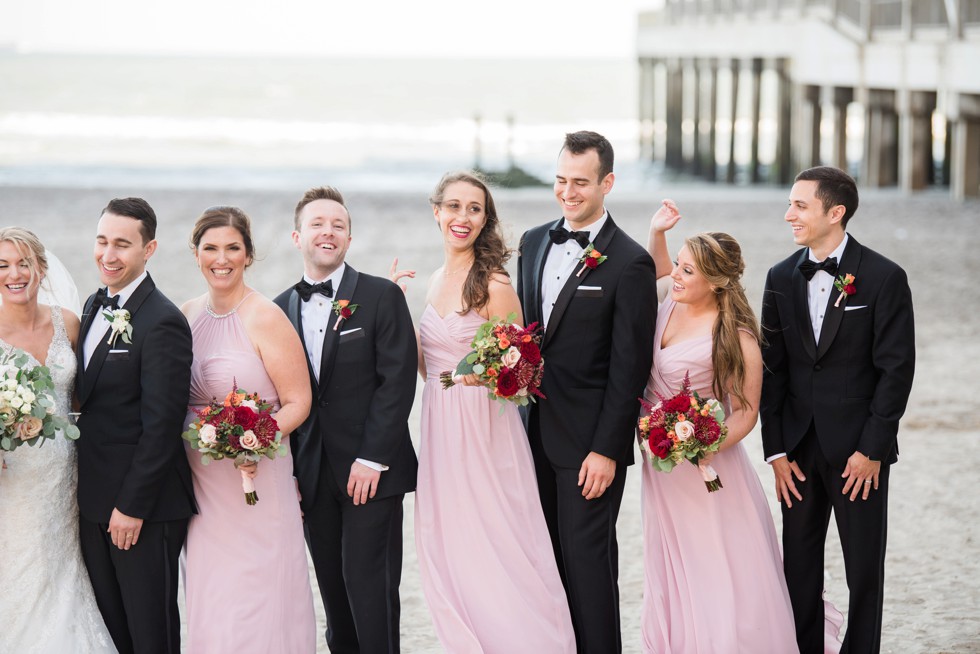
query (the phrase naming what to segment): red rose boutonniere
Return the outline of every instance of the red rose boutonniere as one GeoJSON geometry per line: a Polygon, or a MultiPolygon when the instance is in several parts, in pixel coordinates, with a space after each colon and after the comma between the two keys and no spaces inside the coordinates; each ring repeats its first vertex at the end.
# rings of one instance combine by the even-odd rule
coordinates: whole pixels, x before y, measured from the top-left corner
{"type": "Polygon", "coordinates": [[[332,302],[333,311],[338,317],[333,328],[335,332],[346,319],[350,318],[359,306],[358,304],[351,304],[349,300],[345,299],[343,300],[337,300],[332,302]]]}
{"type": "Polygon", "coordinates": [[[582,265],[576,275],[577,277],[581,276],[586,269],[595,269],[608,258],[597,250],[591,242],[584,251],[583,256],[578,260],[582,265]]]}
{"type": "Polygon", "coordinates": [[[856,288],[854,284],[855,278],[852,274],[838,276],[834,283],[836,289],[840,291],[840,293],[835,303],[834,307],[839,307],[841,301],[846,297],[848,297],[856,293],[856,288]]]}

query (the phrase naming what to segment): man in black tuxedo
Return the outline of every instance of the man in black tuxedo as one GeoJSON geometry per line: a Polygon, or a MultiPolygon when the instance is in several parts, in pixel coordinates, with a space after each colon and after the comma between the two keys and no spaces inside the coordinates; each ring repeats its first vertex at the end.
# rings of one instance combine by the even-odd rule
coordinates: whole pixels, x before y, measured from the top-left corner
{"type": "Polygon", "coordinates": [[[415,396],[418,355],[412,319],[402,292],[392,281],[358,272],[344,262],[351,239],[351,218],[340,193],[331,187],[311,188],[296,206],[293,240],[304,259],[304,279],[278,296],[275,301],[286,313],[305,344],[314,396],[310,417],[292,436],[295,474],[298,480],[308,545],[315,568],[328,623],[326,639],[332,653],[368,653],[399,652],[400,584],[402,560],[403,495],[415,489],[418,463],[406,424],[415,396]]]}
{"type": "Polygon", "coordinates": [[[765,369],[760,413],[765,454],[774,471],[777,496],[782,504],[784,566],[795,618],[798,643],[803,654],[824,652],[824,610],[822,601],[825,539],[831,511],[837,520],[850,594],[847,631],[841,652],[862,653],[879,652],[881,628],[889,466],[897,460],[897,430],[912,387],[915,353],[912,301],[906,274],[898,265],[859,243],[844,230],[859,203],[855,180],[837,168],[819,167],[803,171],[796,177],[785,218],[792,228],[795,243],[804,247],[770,269],[766,283],[762,313],[765,369]]]}
{"type": "Polygon", "coordinates": [[[541,348],[545,366],[541,390],[548,398],[531,406],[526,418],[541,500],[569,601],[579,652],[621,652],[616,524],[623,493],[627,466],[633,463],[633,443],[640,398],[650,370],[656,311],[655,268],[647,251],[616,226],[603,204],[614,183],[612,145],[594,131],[567,134],[559,159],[554,191],[564,217],[527,231],[520,240],[517,287],[526,323],[540,322],[546,328],[541,348]],[[605,259],[593,268],[582,262],[589,245],[605,259]]]}
{"type": "Polygon", "coordinates": [[[181,436],[188,401],[192,355],[191,332],[181,312],[158,290],[144,267],[156,249],[156,215],[142,198],[113,199],[103,211],[98,224],[94,255],[104,287],[85,301],[77,350],[76,394],[80,408],[78,454],[78,490],[80,546],[100,610],[117,649],[122,653],[180,653],[180,625],[177,604],[178,558],[195,505],[191,478],[181,436]],[[115,334],[107,317],[115,307],[127,310],[131,334],[115,334]]]}

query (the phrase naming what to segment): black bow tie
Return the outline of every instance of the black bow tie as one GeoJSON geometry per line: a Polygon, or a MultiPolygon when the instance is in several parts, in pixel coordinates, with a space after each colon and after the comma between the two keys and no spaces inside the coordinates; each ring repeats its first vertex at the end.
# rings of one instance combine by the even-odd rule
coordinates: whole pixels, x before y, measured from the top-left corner
{"type": "Polygon", "coordinates": [[[96,294],[93,303],[93,310],[97,311],[101,309],[107,308],[111,310],[115,310],[119,308],[119,295],[109,296],[106,288],[100,288],[96,294]]]}
{"type": "Polygon", "coordinates": [[[823,270],[832,276],[836,276],[838,271],[838,263],[836,257],[830,257],[819,263],[808,259],[799,265],[800,272],[805,276],[808,281],[811,280],[818,270],[823,270]]]}
{"type": "Polygon", "coordinates": [[[570,238],[574,240],[583,248],[587,247],[590,242],[590,237],[588,232],[584,231],[569,231],[563,227],[558,227],[549,231],[551,241],[556,244],[565,244],[570,238]]]}
{"type": "Polygon", "coordinates": [[[327,281],[314,284],[310,284],[304,279],[295,285],[296,290],[304,302],[309,301],[314,293],[319,293],[327,297],[333,297],[333,292],[332,279],[327,281]]]}

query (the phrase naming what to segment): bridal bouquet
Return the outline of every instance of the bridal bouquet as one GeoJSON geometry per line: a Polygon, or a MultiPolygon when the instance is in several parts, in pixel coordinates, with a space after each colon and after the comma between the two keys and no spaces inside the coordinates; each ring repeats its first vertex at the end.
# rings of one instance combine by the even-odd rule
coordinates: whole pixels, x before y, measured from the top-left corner
{"type": "MultiPolygon", "coordinates": [[[[232,390],[221,403],[216,400],[196,412],[198,417],[181,436],[202,454],[201,464],[207,465],[213,460],[228,458],[234,459],[235,468],[251,463],[257,463],[263,455],[270,459],[287,454],[286,446],[281,443],[282,434],[270,412],[272,405],[262,400],[257,393],[250,393],[238,387],[235,381],[232,390]]],[[[247,505],[256,505],[258,498],[252,478],[247,471],[241,470],[243,488],[247,505]]]]}
{"type": "Polygon", "coordinates": [[[28,367],[28,356],[23,350],[13,349],[0,355],[0,451],[12,451],[24,443],[31,445],[55,436],[56,431],[61,430],[67,439],[76,440],[79,436],[79,429],[65,417],[55,415],[54,385],[49,369],[45,366],[28,367]]]}
{"type": "Polygon", "coordinates": [[[470,374],[476,374],[482,385],[489,389],[489,397],[505,404],[509,401],[523,407],[537,397],[546,398],[539,390],[543,374],[544,364],[540,351],[541,331],[536,322],[524,328],[514,323],[517,314],[511,313],[505,321],[494,318],[480,326],[471,344],[473,351],[461,360],[454,371],[441,372],[440,379],[444,390],[456,384],[455,377],[470,374]]]}
{"type": "Polygon", "coordinates": [[[657,393],[659,401],[655,406],[640,398],[644,411],[638,421],[639,441],[655,470],[669,472],[678,464],[686,460],[698,467],[708,491],[713,492],[723,488],[722,483],[716,471],[702,460],[707,454],[716,452],[727,434],[727,428],[724,422],[724,407],[715,399],[703,400],[696,391],[691,390],[689,376],[685,375],[682,387],[678,393],[668,398],[657,393]]]}

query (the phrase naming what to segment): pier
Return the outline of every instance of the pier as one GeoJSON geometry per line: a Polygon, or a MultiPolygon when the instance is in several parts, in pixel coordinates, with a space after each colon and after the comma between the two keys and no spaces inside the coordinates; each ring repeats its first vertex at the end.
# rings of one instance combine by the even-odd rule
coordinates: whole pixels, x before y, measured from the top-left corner
{"type": "Polygon", "coordinates": [[[641,157],[662,163],[668,171],[726,183],[789,183],[799,170],[815,165],[835,165],[852,173],[864,187],[898,186],[909,193],[935,186],[948,186],[953,198],[980,197],[980,0],[665,0],[663,8],[639,14],[637,41],[640,83],[641,157]]]}

